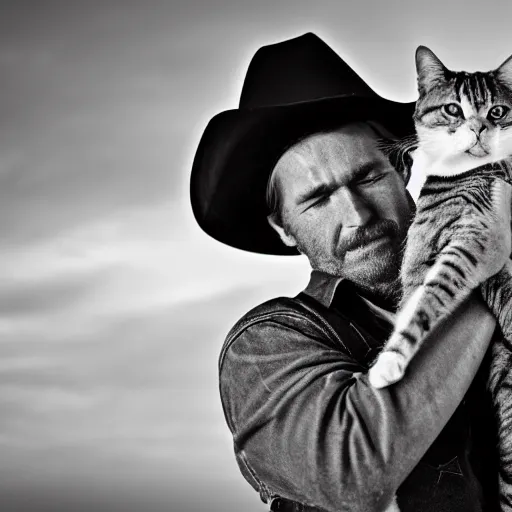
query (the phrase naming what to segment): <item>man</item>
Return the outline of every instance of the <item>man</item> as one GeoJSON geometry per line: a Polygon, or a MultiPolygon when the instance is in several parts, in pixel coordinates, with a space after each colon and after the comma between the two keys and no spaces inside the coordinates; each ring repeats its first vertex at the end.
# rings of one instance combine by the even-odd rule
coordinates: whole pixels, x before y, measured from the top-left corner
{"type": "MultiPolygon", "coordinates": [[[[309,286],[295,298],[278,298],[260,305],[243,317],[229,333],[220,356],[220,389],[226,420],[233,434],[235,454],[242,474],[274,511],[383,511],[394,506],[395,493],[401,511],[474,512],[496,508],[494,442],[488,403],[484,397],[485,364],[477,375],[496,324],[477,296],[471,299],[419,352],[401,383],[378,391],[370,386],[366,375],[370,365],[391,332],[397,296],[400,252],[414,208],[403,179],[379,148],[378,140],[392,133],[398,136],[412,133],[412,105],[391,102],[379,97],[322,41],[311,33],[260,49],[251,62],[242,91],[240,108],[217,115],[205,130],[194,161],[190,194],[196,219],[208,234],[234,247],[265,254],[306,254],[313,269],[309,286]]],[[[501,249],[504,263],[510,251],[509,239],[501,249]]]]}

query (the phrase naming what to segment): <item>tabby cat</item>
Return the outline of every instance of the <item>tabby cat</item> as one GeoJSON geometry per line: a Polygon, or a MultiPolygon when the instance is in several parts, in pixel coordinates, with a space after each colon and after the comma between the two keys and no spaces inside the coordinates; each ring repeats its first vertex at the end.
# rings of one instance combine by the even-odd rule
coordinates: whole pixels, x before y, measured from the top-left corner
{"type": "Polygon", "coordinates": [[[469,73],[449,71],[429,49],[420,46],[416,53],[419,95],[414,116],[417,140],[405,144],[408,151],[415,146],[413,170],[420,163],[426,177],[416,204],[417,209],[405,248],[402,271],[403,297],[394,331],[369,373],[370,382],[375,388],[385,387],[401,379],[408,364],[428,334],[454,311],[474,289],[481,285],[500,326],[504,337],[493,346],[489,385],[497,420],[500,465],[500,500],[502,511],[512,511],[512,376],[512,364],[512,264],[508,264],[484,284],[479,262],[483,249],[482,239],[488,235],[486,228],[498,209],[496,196],[498,177],[510,183],[512,175],[512,122],[512,56],[494,71],[469,73]]]}

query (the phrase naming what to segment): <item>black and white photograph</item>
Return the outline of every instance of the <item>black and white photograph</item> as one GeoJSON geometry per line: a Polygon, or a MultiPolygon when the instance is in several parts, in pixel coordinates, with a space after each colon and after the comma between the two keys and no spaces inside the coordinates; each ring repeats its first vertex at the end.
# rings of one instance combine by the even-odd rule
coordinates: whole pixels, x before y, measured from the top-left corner
{"type": "Polygon", "coordinates": [[[512,512],[512,3],[497,1],[257,0],[0,0],[0,511],[15,512],[512,512]]]}

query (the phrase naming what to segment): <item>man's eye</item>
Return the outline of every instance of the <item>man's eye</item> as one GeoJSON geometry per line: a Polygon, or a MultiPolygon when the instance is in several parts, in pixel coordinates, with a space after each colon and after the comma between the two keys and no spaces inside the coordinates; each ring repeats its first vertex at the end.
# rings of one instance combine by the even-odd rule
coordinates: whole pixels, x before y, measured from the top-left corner
{"type": "Polygon", "coordinates": [[[374,183],[374,182],[378,181],[384,177],[384,174],[380,174],[375,176],[370,176],[365,178],[358,181],[358,184],[362,185],[374,183]]]}
{"type": "Polygon", "coordinates": [[[326,194],[326,195],[321,196],[315,200],[313,204],[310,206],[313,207],[320,206],[324,204],[328,201],[330,196],[326,194]]]}

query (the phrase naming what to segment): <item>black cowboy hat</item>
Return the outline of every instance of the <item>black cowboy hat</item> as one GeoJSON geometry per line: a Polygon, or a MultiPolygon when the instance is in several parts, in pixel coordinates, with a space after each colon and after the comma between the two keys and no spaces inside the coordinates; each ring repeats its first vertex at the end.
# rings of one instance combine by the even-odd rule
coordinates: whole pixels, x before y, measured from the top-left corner
{"type": "Polygon", "coordinates": [[[205,129],[194,159],[191,177],[191,203],[196,220],[202,229],[215,239],[233,247],[257,253],[283,255],[299,254],[296,250],[283,244],[278,235],[267,222],[266,187],[271,171],[284,151],[303,136],[351,122],[373,119],[379,121],[397,136],[413,133],[413,119],[414,103],[397,103],[380,97],[324,42],[312,32],[299,37],[259,48],[249,66],[242,90],[239,108],[220,113],[211,120],[205,129]]]}

